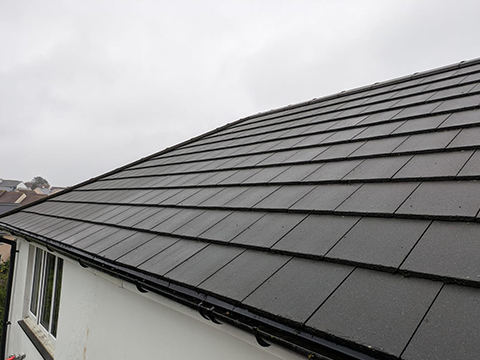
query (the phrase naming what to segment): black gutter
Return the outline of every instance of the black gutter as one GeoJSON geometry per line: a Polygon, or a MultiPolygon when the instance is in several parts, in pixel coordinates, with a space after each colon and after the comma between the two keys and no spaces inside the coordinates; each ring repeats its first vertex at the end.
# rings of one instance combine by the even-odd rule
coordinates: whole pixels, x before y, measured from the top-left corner
{"type": "Polygon", "coordinates": [[[2,223],[0,226],[15,235],[23,237],[26,241],[38,243],[47,246],[49,251],[61,254],[77,261],[84,268],[90,267],[126,281],[137,286],[138,292],[145,292],[150,291],[193,309],[199,312],[201,316],[217,324],[224,322],[251,333],[256,338],[259,345],[266,347],[272,342],[296,352],[304,355],[309,359],[338,360],[361,360],[392,359],[389,355],[348,342],[345,346],[333,341],[342,339],[327,339],[323,336],[313,334],[296,326],[292,326],[253,312],[241,306],[241,304],[235,305],[216,297],[167,280],[163,279],[114,263],[84,252],[67,245],[2,223]]]}
{"type": "Polygon", "coordinates": [[[9,316],[13,283],[14,271],[15,267],[16,251],[16,242],[5,238],[4,235],[0,235],[1,239],[1,242],[11,245],[10,255],[10,259],[9,272],[7,281],[7,285],[5,301],[5,307],[4,312],[2,332],[1,337],[0,358],[5,359],[6,346],[6,342],[8,326],[11,324],[9,320],[9,316]]]}

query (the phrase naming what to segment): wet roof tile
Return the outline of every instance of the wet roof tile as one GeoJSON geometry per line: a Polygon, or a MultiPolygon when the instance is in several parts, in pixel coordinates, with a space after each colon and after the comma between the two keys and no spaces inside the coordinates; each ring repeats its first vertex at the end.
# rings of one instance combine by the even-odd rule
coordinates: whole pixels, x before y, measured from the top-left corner
{"type": "Polygon", "coordinates": [[[432,102],[434,103],[430,103],[418,105],[407,107],[405,108],[392,118],[395,119],[399,119],[412,117],[416,116],[420,116],[427,115],[431,113],[436,109],[438,108],[441,103],[442,102],[432,102]]]}
{"type": "Polygon", "coordinates": [[[390,179],[410,160],[411,156],[393,156],[391,157],[371,158],[365,160],[346,175],[343,179],[346,180],[359,180],[372,179],[376,180],[383,179],[390,179]]]}
{"type": "Polygon", "coordinates": [[[458,174],[458,176],[480,176],[480,151],[476,150],[472,156],[471,157],[458,174]]]}
{"type": "Polygon", "coordinates": [[[441,114],[443,115],[438,115],[419,118],[414,119],[410,119],[406,121],[398,128],[392,134],[399,134],[404,133],[415,132],[425,130],[436,129],[441,124],[448,118],[450,114],[441,114]]]}
{"type": "Polygon", "coordinates": [[[306,196],[301,199],[291,207],[291,209],[304,210],[331,211],[338,207],[343,202],[361,186],[360,184],[330,184],[326,185],[318,185],[306,196]]]}
{"type": "Polygon", "coordinates": [[[200,284],[199,287],[211,292],[239,301],[243,300],[261,284],[283,266],[290,258],[290,257],[259,252],[252,250],[247,250],[218,271],[205,281],[200,284]]]}
{"type": "Polygon", "coordinates": [[[234,212],[214,225],[204,232],[200,234],[201,238],[230,242],[234,238],[253,224],[266,214],[262,212],[254,212],[234,211],[234,212]]]}
{"type": "Polygon", "coordinates": [[[345,216],[319,215],[309,215],[272,247],[276,250],[281,250],[310,255],[315,255],[322,256],[350,230],[359,219],[359,217],[353,216],[343,217],[345,216]]]}
{"type": "Polygon", "coordinates": [[[440,153],[428,154],[419,154],[414,156],[399,172],[395,174],[394,178],[413,178],[428,177],[455,176],[459,172],[471,156],[474,151],[459,151],[455,152],[440,153]]]}
{"type": "Polygon", "coordinates": [[[188,284],[193,286],[197,286],[234,259],[236,257],[246,250],[245,249],[231,246],[224,246],[213,244],[211,244],[206,247],[166,274],[165,276],[176,281],[188,284]]]}
{"type": "Polygon", "coordinates": [[[445,111],[449,111],[466,108],[469,107],[475,107],[479,105],[480,103],[480,95],[475,95],[471,96],[468,96],[457,98],[447,100],[442,103],[439,107],[435,109],[436,112],[445,111]]]}
{"type": "Polygon", "coordinates": [[[134,215],[123,221],[122,225],[124,226],[147,230],[157,224],[164,219],[169,216],[166,214],[170,214],[178,212],[180,210],[173,209],[169,209],[154,207],[144,207],[141,211],[134,215]]]}
{"type": "Polygon", "coordinates": [[[434,221],[415,247],[402,265],[402,269],[423,273],[433,274],[439,276],[446,276],[465,280],[480,281],[480,257],[479,238],[480,224],[476,223],[434,221]]]}
{"type": "Polygon", "coordinates": [[[153,231],[165,233],[171,233],[188,222],[192,220],[204,212],[203,210],[193,209],[183,209],[168,218],[168,221],[164,221],[160,223],[151,229],[153,231]]]}
{"type": "Polygon", "coordinates": [[[363,160],[344,160],[342,161],[328,162],[324,164],[319,168],[304,179],[304,181],[316,181],[335,180],[339,180],[341,179],[359,165],[363,160]]]}
{"type": "Polygon", "coordinates": [[[430,221],[383,218],[364,217],[325,255],[330,258],[348,260],[356,262],[397,268],[399,266],[430,224],[430,221]]]}
{"type": "Polygon", "coordinates": [[[409,152],[431,150],[438,149],[442,149],[446,148],[455,137],[458,134],[459,130],[450,130],[448,131],[440,131],[431,133],[410,135],[405,141],[394,150],[394,153],[409,152]]]}
{"type": "Polygon", "coordinates": [[[476,127],[472,128],[468,128],[461,130],[452,142],[448,146],[448,148],[464,147],[469,146],[480,146],[480,127],[476,127]]]}
{"type": "Polygon", "coordinates": [[[338,337],[346,338],[359,344],[396,356],[400,355],[440,289],[441,284],[427,280],[401,277],[402,276],[357,268],[314,314],[305,324],[338,337]]]}
{"type": "Polygon", "coordinates": [[[480,123],[480,115],[478,110],[471,110],[467,111],[462,111],[451,114],[446,121],[445,121],[439,126],[440,128],[465,125],[478,124],[480,123]]]}
{"type": "Polygon", "coordinates": [[[183,225],[177,229],[172,232],[178,235],[196,237],[225,218],[232,213],[230,211],[216,210],[210,210],[202,213],[190,221],[183,223],[183,225]]]}
{"type": "Polygon", "coordinates": [[[204,206],[212,206],[219,207],[224,205],[249,189],[248,187],[217,187],[220,191],[206,200],[200,203],[199,205],[204,206]]]}
{"type": "Polygon", "coordinates": [[[271,213],[267,213],[267,214],[248,227],[231,241],[233,243],[253,246],[270,248],[306,217],[306,214],[293,214],[271,213]]]}
{"type": "Polygon", "coordinates": [[[415,182],[405,182],[403,183],[366,183],[339,206],[334,210],[344,212],[367,213],[372,213],[393,214],[415,189],[419,183],[415,182]]]}
{"type": "Polygon", "coordinates": [[[423,182],[408,198],[397,211],[398,214],[434,215],[441,216],[460,216],[475,217],[480,209],[480,183],[473,181],[437,181],[433,182],[423,182]]]}
{"type": "Polygon", "coordinates": [[[259,202],[254,205],[255,208],[268,208],[287,209],[303,197],[313,190],[314,186],[310,185],[286,185],[281,187],[276,191],[272,193],[268,196],[259,202]]]}
{"type": "Polygon", "coordinates": [[[480,289],[468,288],[455,285],[445,285],[441,291],[402,355],[402,359],[409,360],[459,359],[468,359],[474,354],[480,354],[480,343],[477,338],[480,331],[478,319],[480,315],[480,308],[478,304],[480,300],[480,289]]]}
{"type": "Polygon", "coordinates": [[[382,154],[389,154],[403,143],[408,137],[402,136],[396,136],[383,139],[370,140],[366,142],[360,147],[355,151],[350,154],[350,157],[364,156],[368,156],[382,154]]]}
{"type": "Polygon", "coordinates": [[[315,171],[324,164],[313,165],[315,164],[304,164],[302,165],[294,165],[290,166],[284,171],[272,179],[271,182],[275,183],[278,182],[290,182],[301,181],[307,177],[307,176],[315,171]]]}
{"type": "MultiPolygon", "coordinates": [[[[179,240],[139,265],[138,268],[145,271],[155,274],[162,275],[171,270],[207,246],[208,243],[186,240],[179,240]]],[[[155,249],[153,249],[151,254],[155,254],[155,249]]]]}
{"type": "Polygon", "coordinates": [[[228,207],[245,208],[250,208],[254,206],[254,205],[262,200],[275,191],[280,187],[277,186],[255,186],[251,187],[248,187],[247,190],[241,193],[236,197],[231,200],[224,205],[228,207]]]}
{"type": "Polygon", "coordinates": [[[318,161],[322,160],[339,159],[346,158],[354,152],[365,143],[360,141],[356,141],[354,142],[340,144],[336,144],[332,145],[327,149],[315,157],[313,160],[318,161]]]}
{"type": "Polygon", "coordinates": [[[251,306],[294,321],[302,323],[317,309],[318,305],[327,299],[327,298],[351,272],[354,268],[348,266],[336,264],[318,262],[305,259],[295,258],[290,261],[245,299],[244,303],[251,306]],[[290,288],[290,292],[285,290],[290,288]]]}
{"type": "Polygon", "coordinates": [[[100,256],[113,260],[123,257],[131,251],[141,245],[153,239],[156,236],[151,234],[138,232],[133,235],[118,242],[114,244],[110,247],[99,253],[100,256]]]}

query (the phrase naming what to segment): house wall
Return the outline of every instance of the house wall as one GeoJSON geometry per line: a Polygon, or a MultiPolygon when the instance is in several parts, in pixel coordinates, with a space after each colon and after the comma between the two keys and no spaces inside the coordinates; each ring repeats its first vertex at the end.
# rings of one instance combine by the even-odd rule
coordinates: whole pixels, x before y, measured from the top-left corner
{"type": "MultiPolygon", "coordinates": [[[[263,348],[258,345],[253,335],[228,325],[217,325],[204,319],[195,311],[160,296],[151,293],[141,294],[133,285],[91,269],[84,269],[75,262],[65,259],[57,340],[54,359],[82,360],[91,359],[185,359],[192,358],[201,360],[224,359],[301,359],[299,355],[274,345],[268,348],[263,348]]],[[[21,241],[18,259],[13,301],[14,307],[11,317],[12,324],[9,335],[7,353],[26,353],[29,360],[42,359],[16,322],[23,318],[25,299],[28,295],[25,286],[27,282],[28,243],[21,241]]]]}

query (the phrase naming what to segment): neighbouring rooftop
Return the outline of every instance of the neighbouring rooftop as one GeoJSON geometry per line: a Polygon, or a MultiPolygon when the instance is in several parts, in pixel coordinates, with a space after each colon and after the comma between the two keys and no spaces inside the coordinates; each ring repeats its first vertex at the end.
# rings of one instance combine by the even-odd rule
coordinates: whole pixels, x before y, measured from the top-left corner
{"type": "Polygon", "coordinates": [[[326,340],[357,352],[355,357],[368,356],[381,359],[439,359],[476,358],[480,352],[480,213],[480,60],[473,60],[250,116],[52,196],[44,201],[0,217],[0,227],[114,267],[127,270],[144,279],[158,279],[168,288],[191,290],[261,317],[275,324],[293,329],[292,341],[297,337],[326,340]]]}

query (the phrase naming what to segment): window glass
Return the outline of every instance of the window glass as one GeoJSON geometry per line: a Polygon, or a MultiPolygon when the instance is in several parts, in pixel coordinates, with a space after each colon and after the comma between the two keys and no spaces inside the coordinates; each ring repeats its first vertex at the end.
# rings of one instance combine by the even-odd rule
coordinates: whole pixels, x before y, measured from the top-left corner
{"type": "Polygon", "coordinates": [[[38,303],[39,295],[39,289],[41,274],[41,270],[43,251],[37,248],[35,254],[33,278],[32,285],[32,290],[30,306],[30,310],[33,315],[37,316],[38,303]]]}
{"type": "Polygon", "coordinates": [[[37,248],[35,254],[33,268],[33,275],[31,279],[32,283],[32,291],[29,308],[30,310],[30,318],[34,320],[37,325],[41,325],[41,329],[49,334],[54,338],[57,336],[57,330],[60,302],[61,288],[63,273],[63,260],[47,252],[37,248]]]}
{"type": "Polygon", "coordinates": [[[40,322],[48,332],[49,328],[52,303],[54,283],[55,267],[55,255],[47,254],[44,274],[43,291],[42,297],[41,316],[40,322]]]}
{"type": "Polygon", "coordinates": [[[60,298],[63,269],[63,260],[59,258],[58,257],[56,275],[55,290],[54,307],[53,311],[52,326],[51,332],[54,337],[56,337],[57,333],[58,316],[59,310],[60,298]]]}

